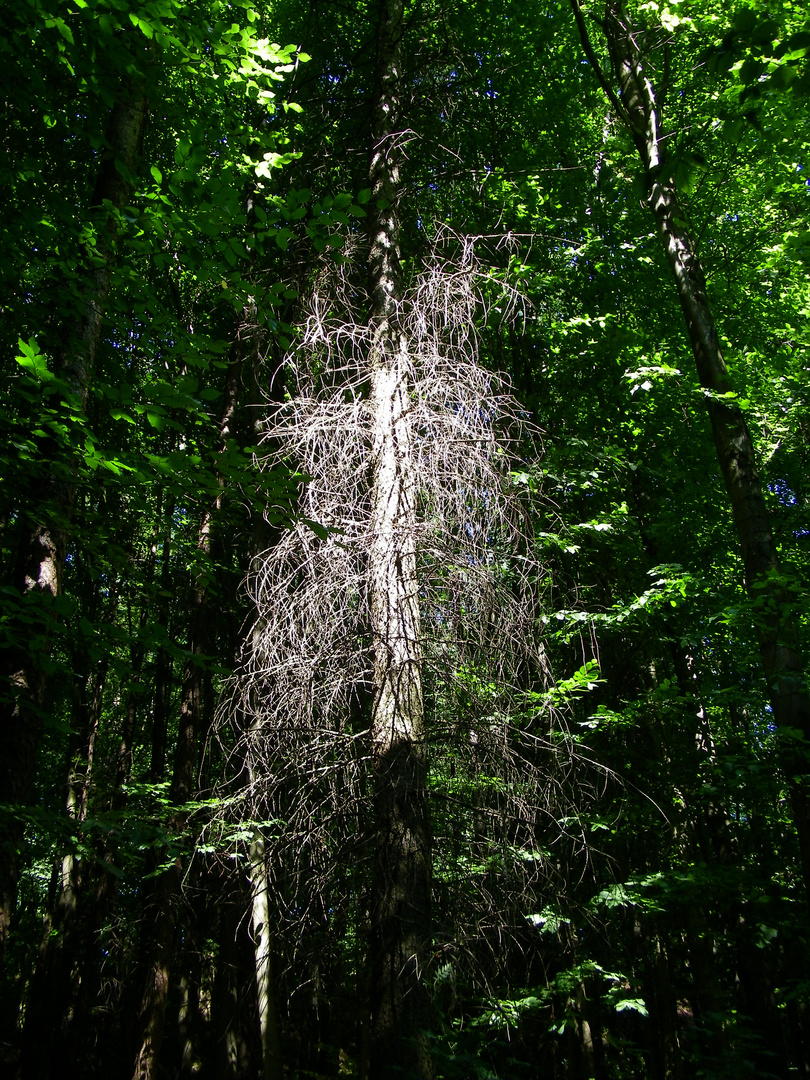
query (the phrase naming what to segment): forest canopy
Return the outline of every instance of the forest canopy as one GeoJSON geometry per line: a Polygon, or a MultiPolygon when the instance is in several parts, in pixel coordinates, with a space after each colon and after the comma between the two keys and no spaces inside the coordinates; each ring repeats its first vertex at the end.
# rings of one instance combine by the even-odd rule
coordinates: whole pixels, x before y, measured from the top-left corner
{"type": "Polygon", "coordinates": [[[0,566],[0,1072],[24,1080],[71,1074],[115,1080],[356,1077],[360,1080],[730,1080],[810,1076],[810,641],[810,21],[795,0],[760,0],[734,7],[707,0],[355,0],[21,0],[0,12],[0,280],[0,566]]]}

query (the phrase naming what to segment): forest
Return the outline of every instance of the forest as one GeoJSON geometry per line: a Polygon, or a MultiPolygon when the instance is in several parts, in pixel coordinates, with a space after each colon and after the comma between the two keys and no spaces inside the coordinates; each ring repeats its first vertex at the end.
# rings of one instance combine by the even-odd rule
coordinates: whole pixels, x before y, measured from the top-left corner
{"type": "Polygon", "coordinates": [[[21,0],[0,10],[0,461],[0,1074],[10,1080],[327,1080],[735,1080],[810,1076],[810,18],[797,0],[21,0]]]}

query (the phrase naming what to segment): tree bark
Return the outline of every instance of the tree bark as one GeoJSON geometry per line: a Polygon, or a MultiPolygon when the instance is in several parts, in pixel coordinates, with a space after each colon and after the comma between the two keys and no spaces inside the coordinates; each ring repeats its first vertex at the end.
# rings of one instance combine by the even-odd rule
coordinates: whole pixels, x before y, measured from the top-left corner
{"type": "MultiPolygon", "coordinates": [[[[70,849],[57,858],[54,869],[55,885],[53,900],[46,914],[37,964],[29,987],[22,1041],[22,1074],[25,1080],[37,1080],[51,1076],[65,1058],[68,1030],[74,1013],[83,943],[76,910],[81,910],[86,875],[80,858],[70,849]],[[47,1028],[51,1033],[50,1039],[43,1041],[41,1032],[47,1028]]],[[[108,658],[101,658],[91,670],[88,658],[76,656],[74,662],[78,670],[74,681],[73,727],[67,754],[66,817],[78,831],[86,818],[96,739],[101,715],[104,683],[108,667],[108,658]]]]}
{"type": "Polygon", "coordinates": [[[426,1034],[429,1010],[423,976],[430,940],[431,851],[422,688],[421,634],[416,567],[416,481],[412,453],[413,435],[409,404],[411,371],[407,340],[398,323],[402,290],[399,239],[399,171],[404,133],[399,129],[403,0],[380,0],[378,25],[375,98],[373,103],[370,178],[373,211],[370,217],[371,369],[370,406],[373,437],[371,506],[372,524],[368,579],[374,658],[374,700],[371,724],[375,846],[371,904],[372,1036],[371,1080],[404,1075],[431,1076],[426,1034]]]}
{"type": "Polygon", "coordinates": [[[244,913],[249,903],[244,875],[234,865],[223,873],[222,884],[217,897],[217,907],[219,914],[217,962],[211,1002],[211,1019],[214,1047],[214,1075],[221,1080],[247,1080],[257,1074],[253,1058],[252,1020],[256,1013],[253,998],[255,979],[255,955],[244,913]]]}
{"type": "Polygon", "coordinates": [[[810,698],[804,678],[804,661],[795,644],[797,637],[789,597],[785,588],[771,522],[759,480],[754,445],[742,412],[731,395],[732,388],[706,290],[706,283],[695,240],[680,202],[675,180],[666,172],[660,118],[653,86],[646,73],[639,29],[633,25],[620,0],[608,0],[602,24],[622,97],[615,95],[593,52],[578,0],[571,0],[585,49],[607,96],[629,130],[646,172],[650,191],[648,200],[676,285],[700,381],[706,393],[708,412],[722,474],[728,491],[744,564],[746,588],[757,610],[758,643],[774,720],[781,737],[781,762],[789,789],[792,812],[799,842],[802,878],[810,900],[810,801],[808,791],[810,764],[806,748],[810,739],[810,698]]]}
{"type": "MultiPolygon", "coordinates": [[[[175,922],[182,898],[183,864],[179,854],[158,877],[144,904],[144,925],[146,937],[146,978],[141,1003],[138,1027],[138,1044],[133,1080],[151,1080],[158,1075],[159,1057],[163,1036],[170,976],[175,940],[175,922]]],[[[170,830],[179,834],[184,828],[186,815],[183,809],[194,791],[198,741],[201,734],[202,659],[207,652],[206,644],[208,640],[206,587],[199,580],[194,583],[189,638],[189,655],[185,667],[170,797],[175,809],[167,823],[170,830]]],[[[199,534],[198,547],[207,554],[210,536],[211,510],[205,512],[199,534]]],[[[160,861],[161,852],[154,852],[154,862],[160,861]]]]}
{"type": "Polygon", "coordinates": [[[281,1080],[284,1074],[282,1062],[272,963],[272,941],[267,872],[264,841],[257,830],[250,846],[250,871],[252,926],[255,962],[255,973],[262,1058],[262,1080],[281,1080]]]}
{"type": "MultiPolygon", "coordinates": [[[[47,476],[26,514],[27,522],[18,551],[14,585],[20,596],[20,617],[11,634],[15,644],[3,661],[4,700],[0,712],[0,744],[5,748],[0,773],[0,804],[23,806],[29,801],[41,728],[41,717],[53,614],[53,602],[61,593],[68,532],[76,494],[75,466],[65,448],[55,447],[43,452],[51,454],[47,476]]],[[[118,214],[130,196],[130,178],[136,162],[147,114],[147,101],[142,92],[132,92],[112,108],[106,135],[108,148],[99,171],[90,204],[90,217],[96,228],[96,244],[92,257],[88,256],[78,293],[79,311],[73,323],[63,329],[66,345],[55,355],[55,374],[63,380],[77,410],[85,414],[115,256],[118,214]]],[[[11,818],[0,823],[0,953],[6,946],[19,876],[19,852],[23,830],[20,821],[11,818]]]]}

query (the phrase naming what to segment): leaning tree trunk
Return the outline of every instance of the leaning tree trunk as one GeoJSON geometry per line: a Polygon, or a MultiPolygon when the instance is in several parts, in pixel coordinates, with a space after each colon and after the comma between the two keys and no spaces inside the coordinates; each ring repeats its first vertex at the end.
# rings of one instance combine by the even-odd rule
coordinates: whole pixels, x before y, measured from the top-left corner
{"type": "MultiPolygon", "coordinates": [[[[0,768],[0,805],[25,806],[30,796],[40,732],[52,603],[61,593],[68,530],[76,494],[76,469],[66,450],[57,446],[43,451],[49,457],[47,477],[23,515],[30,524],[23,532],[18,552],[14,586],[19,593],[22,613],[18,625],[12,625],[12,645],[3,661],[2,674],[8,686],[0,713],[0,744],[3,748],[3,762],[0,768]],[[32,632],[31,614],[40,609],[42,622],[41,633],[32,632]],[[32,639],[40,640],[39,648],[31,648],[32,639]]],[[[132,175],[144,130],[148,102],[142,92],[134,92],[113,107],[106,132],[107,149],[92,193],[90,215],[96,230],[95,250],[88,256],[77,287],[78,314],[65,331],[66,344],[55,357],[55,372],[72,396],[74,408],[85,414],[115,256],[118,214],[130,197],[132,175]]],[[[23,827],[13,819],[0,830],[0,952],[6,945],[19,875],[19,851],[23,827]]]]}
{"type": "Polygon", "coordinates": [[[583,45],[607,96],[629,130],[647,174],[650,192],[648,204],[655,220],[680,299],[701,385],[707,392],[708,411],[718,457],[730,499],[745,570],[746,588],[756,605],[759,647],[775,724],[781,735],[781,762],[789,789],[792,812],[798,837],[804,887],[810,899],[810,799],[808,795],[809,762],[805,748],[810,738],[810,699],[804,678],[804,661],[797,648],[795,622],[781,577],[778,553],[757,470],[755,449],[742,412],[730,394],[732,389],[706,290],[706,283],[695,240],[680,202],[675,179],[667,174],[659,113],[653,86],[646,73],[639,29],[633,25],[620,0],[607,0],[603,27],[622,98],[618,99],[592,50],[578,0],[572,1],[583,45]]]}
{"type": "Polygon", "coordinates": [[[371,734],[372,740],[375,849],[371,905],[372,1022],[371,1080],[397,1075],[430,1076],[430,1062],[426,1042],[428,1009],[422,977],[429,945],[431,864],[420,646],[420,620],[416,566],[417,497],[410,402],[411,368],[406,337],[400,328],[399,307],[402,294],[399,242],[399,170],[403,133],[398,127],[403,0],[380,0],[375,95],[373,104],[370,179],[374,211],[370,216],[371,369],[370,404],[373,439],[371,507],[372,524],[368,574],[371,625],[374,653],[374,697],[371,734]]]}

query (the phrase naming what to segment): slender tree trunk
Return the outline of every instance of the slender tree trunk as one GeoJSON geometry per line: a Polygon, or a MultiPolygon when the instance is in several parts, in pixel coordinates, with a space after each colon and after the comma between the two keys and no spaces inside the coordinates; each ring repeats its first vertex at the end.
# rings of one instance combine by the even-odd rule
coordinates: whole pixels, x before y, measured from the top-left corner
{"type": "MultiPolygon", "coordinates": [[[[80,973],[81,933],[75,924],[84,886],[81,861],[73,851],[65,851],[56,861],[54,898],[44,922],[43,937],[25,1011],[22,1053],[23,1075],[27,1080],[49,1076],[64,1058],[67,1032],[72,1019],[80,973]],[[41,1032],[50,1029],[51,1038],[43,1041],[41,1032]]],[[[78,829],[86,818],[96,738],[101,714],[102,698],[108,663],[107,657],[96,662],[95,668],[85,674],[74,689],[73,734],[68,747],[66,810],[68,818],[78,829]]]]}
{"type": "Polygon", "coordinates": [[[399,305],[402,293],[399,242],[399,167],[403,134],[399,128],[400,52],[403,18],[403,0],[381,0],[379,8],[375,99],[373,104],[371,178],[373,212],[370,219],[371,363],[370,407],[373,431],[372,484],[372,536],[369,554],[369,592],[374,651],[375,697],[372,716],[373,787],[375,846],[371,907],[372,1016],[371,1080],[404,1075],[428,1077],[431,1072],[426,1034],[430,1014],[422,976],[429,950],[431,857],[421,671],[420,622],[416,568],[416,482],[412,452],[413,435],[409,404],[411,373],[407,339],[399,327],[399,305]]]}
{"type": "Polygon", "coordinates": [[[248,901],[243,875],[234,868],[230,872],[218,899],[219,918],[217,962],[211,1002],[211,1018],[214,1046],[214,1075],[220,1080],[244,1080],[257,1074],[252,1059],[251,1019],[256,1013],[253,997],[253,976],[255,972],[255,953],[249,940],[249,933],[244,914],[248,901]]]}
{"type": "Polygon", "coordinates": [[[809,763],[805,747],[810,739],[810,698],[804,678],[804,661],[796,647],[796,630],[789,597],[783,584],[778,553],[757,470],[755,449],[741,409],[729,395],[732,389],[706,290],[705,278],[696,245],[673,178],[666,173],[659,112],[652,83],[646,74],[641,44],[644,35],[631,21],[620,0],[607,0],[603,27],[622,97],[615,95],[592,50],[578,0],[572,2],[583,43],[608,98],[630,131],[650,184],[648,204],[655,220],[680,299],[701,385],[706,389],[707,405],[719,462],[730,499],[745,570],[746,587],[756,605],[759,648],[775,723],[782,736],[781,762],[789,789],[792,811],[799,842],[802,876],[810,899],[810,799],[808,795],[809,763]]]}
{"type": "Polygon", "coordinates": [[[648,942],[653,955],[648,961],[648,978],[645,983],[649,988],[647,1000],[650,1012],[649,1026],[650,1030],[649,1060],[650,1080],[674,1080],[682,1074],[680,1050],[677,1037],[677,1004],[674,993],[670,959],[665,945],[666,937],[659,929],[648,942]]]}
{"type": "MultiPolygon", "coordinates": [[[[67,1052],[76,1060],[90,1040],[90,1032],[96,1041],[105,1042],[105,1036],[100,1034],[98,1013],[96,1007],[102,984],[102,960],[109,962],[99,929],[115,921],[120,882],[117,869],[119,855],[114,831],[96,842],[97,858],[88,864],[82,882],[81,911],[75,978],[77,992],[72,1011],[67,1052]]],[[[94,809],[120,814],[126,806],[128,781],[131,773],[133,744],[135,740],[138,711],[144,704],[145,690],[141,679],[146,657],[145,630],[154,618],[153,592],[161,528],[160,522],[151,541],[143,576],[143,604],[138,619],[138,633],[132,633],[129,654],[129,687],[120,737],[112,765],[113,776],[109,794],[94,809]]],[[[165,711],[161,715],[160,706],[166,704],[170,692],[171,663],[160,665],[166,650],[160,650],[153,694],[154,708],[152,763],[165,752],[165,711]]],[[[163,520],[161,591],[167,596],[173,583],[169,571],[170,543],[174,504],[170,502],[164,509],[161,497],[156,508],[156,515],[163,520]]],[[[165,626],[168,617],[166,599],[160,599],[156,620],[165,626]]],[[[124,1009],[125,1028],[131,1036],[130,1010],[124,1009]]],[[[161,765],[161,776],[151,775],[153,782],[163,778],[161,765]]]]}
{"type": "MultiPolygon", "coordinates": [[[[178,856],[157,878],[145,904],[144,923],[146,938],[146,980],[141,1002],[138,1026],[138,1047],[133,1080],[151,1080],[158,1075],[159,1056],[163,1037],[171,967],[175,941],[175,923],[181,902],[183,875],[183,860],[178,856]]],[[[207,638],[205,600],[205,588],[198,581],[194,587],[188,658],[185,668],[170,798],[175,810],[167,825],[172,831],[181,832],[185,823],[184,807],[194,791],[198,739],[201,733],[202,657],[207,651],[204,644],[207,638]]],[[[199,546],[207,552],[211,515],[206,511],[200,531],[199,546]]]]}
{"type": "MultiPolygon", "coordinates": [[[[185,822],[183,807],[194,793],[199,742],[206,735],[211,716],[206,715],[204,705],[212,702],[212,695],[206,693],[205,657],[210,654],[216,613],[206,580],[205,565],[211,556],[213,529],[223,506],[224,478],[219,476],[219,491],[203,514],[198,534],[197,546],[204,565],[192,584],[188,656],[184,669],[179,722],[170,797],[176,810],[168,827],[181,832],[185,822]]],[[[147,971],[138,1024],[138,1044],[133,1080],[153,1080],[157,1073],[165,1020],[170,974],[175,938],[174,920],[181,900],[183,868],[179,857],[158,877],[145,917],[147,932],[146,966],[147,971]]],[[[224,449],[232,437],[237,402],[241,361],[237,351],[232,357],[227,376],[219,434],[220,444],[224,449]]],[[[162,733],[156,729],[154,733],[159,739],[162,733]]]]}
{"type": "MultiPolygon", "coordinates": [[[[155,880],[144,904],[144,919],[146,980],[141,1000],[138,1026],[138,1046],[133,1080],[152,1080],[157,1074],[168,997],[169,981],[175,941],[175,923],[181,902],[183,873],[183,864],[179,855],[155,880]]],[[[199,579],[193,586],[188,655],[184,671],[179,721],[170,795],[175,810],[167,824],[172,831],[182,832],[185,822],[184,806],[194,791],[198,741],[201,734],[202,658],[207,652],[208,631],[205,587],[199,579]]],[[[209,550],[211,510],[204,512],[197,545],[205,555],[209,550]]],[[[154,852],[154,861],[160,861],[161,852],[154,852]]],[[[163,733],[157,729],[154,733],[160,740],[163,733]]]]}
{"type": "MultiPolygon", "coordinates": [[[[15,643],[3,660],[4,699],[0,711],[0,745],[4,746],[0,771],[0,804],[25,805],[29,800],[41,727],[41,714],[45,685],[45,661],[49,654],[53,599],[60,595],[69,527],[76,493],[75,468],[64,447],[43,451],[51,455],[49,474],[27,513],[28,527],[19,546],[14,584],[21,598],[21,617],[11,636],[15,643]],[[32,632],[31,615],[37,611],[40,630],[32,632]]],[[[91,199],[90,217],[96,229],[95,251],[85,264],[77,299],[80,309],[73,323],[64,329],[67,345],[55,356],[55,372],[65,383],[79,411],[85,413],[101,331],[102,318],[110,286],[117,235],[117,213],[130,197],[130,176],[135,165],[147,114],[147,102],[142,93],[135,93],[114,105],[106,132],[107,149],[91,199]]],[[[22,827],[15,819],[0,822],[0,952],[5,948],[16,895],[22,827]]]]}
{"type": "Polygon", "coordinates": [[[252,927],[255,959],[255,971],[262,1056],[262,1080],[282,1080],[283,1072],[272,962],[272,940],[267,872],[264,843],[257,831],[250,847],[250,872],[252,927]]]}
{"type": "Polygon", "coordinates": [[[150,774],[153,781],[158,783],[165,773],[167,744],[167,732],[172,689],[173,659],[168,649],[162,646],[157,653],[152,714],[151,751],[150,774]]]}
{"type": "MultiPolygon", "coordinates": [[[[116,767],[110,801],[110,810],[122,810],[126,800],[126,786],[131,774],[139,709],[144,705],[146,690],[142,677],[146,653],[146,633],[152,613],[152,599],[159,541],[159,525],[157,525],[149,550],[144,577],[144,598],[138,622],[137,632],[132,632],[129,650],[129,687],[117,755],[116,767]]],[[[165,531],[162,552],[161,586],[164,594],[170,586],[169,561],[174,509],[174,503],[170,501],[163,514],[165,531]]],[[[163,510],[161,492],[156,515],[159,519],[163,510]]],[[[163,599],[161,604],[165,613],[167,605],[163,599]]]]}
{"type": "MultiPolygon", "coordinates": [[[[755,1075],[787,1076],[791,1075],[789,1050],[786,1037],[788,1017],[785,1010],[779,1007],[774,989],[774,972],[760,944],[755,941],[758,920],[754,910],[756,904],[744,904],[737,928],[736,968],[737,980],[737,1007],[740,1013],[751,1018],[750,1024],[759,1037],[759,1042],[748,1047],[746,1057],[754,1059],[755,1075]]],[[[801,1055],[796,1055],[795,1062],[801,1062],[801,1055]]],[[[793,1075],[802,1075],[797,1068],[793,1075]]]]}

